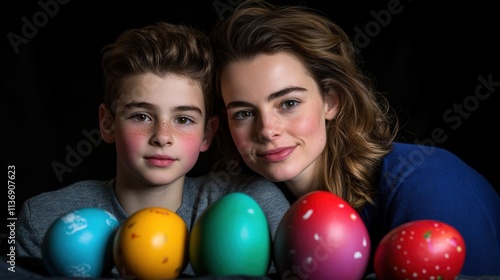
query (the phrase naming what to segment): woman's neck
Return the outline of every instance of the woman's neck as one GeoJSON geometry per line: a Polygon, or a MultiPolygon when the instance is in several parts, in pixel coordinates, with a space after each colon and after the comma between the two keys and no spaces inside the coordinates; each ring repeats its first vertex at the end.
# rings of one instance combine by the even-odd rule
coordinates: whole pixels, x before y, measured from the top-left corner
{"type": "Polygon", "coordinates": [[[322,178],[318,172],[314,172],[311,167],[311,170],[304,170],[301,174],[290,180],[283,182],[286,186],[295,197],[298,198],[307,193],[317,190],[322,189],[323,185],[322,178]]]}

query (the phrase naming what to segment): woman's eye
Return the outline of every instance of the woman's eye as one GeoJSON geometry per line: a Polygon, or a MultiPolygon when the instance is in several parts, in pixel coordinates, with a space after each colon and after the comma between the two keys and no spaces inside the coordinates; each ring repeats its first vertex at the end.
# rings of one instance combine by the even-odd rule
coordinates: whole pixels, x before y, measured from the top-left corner
{"type": "Polygon", "coordinates": [[[233,114],[233,119],[239,120],[243,120],[247,118],[253,117],[253,113],[251,111],[245,110],[243,111],[239,111],[233,114]]]}
{"type": "Polygon", "coordinates": [[[289,110],[294,108],[295,107],[299,104],[299,101],[295,100],[288,100],[281,103],[281,108],[285,110],[289,110]]]}

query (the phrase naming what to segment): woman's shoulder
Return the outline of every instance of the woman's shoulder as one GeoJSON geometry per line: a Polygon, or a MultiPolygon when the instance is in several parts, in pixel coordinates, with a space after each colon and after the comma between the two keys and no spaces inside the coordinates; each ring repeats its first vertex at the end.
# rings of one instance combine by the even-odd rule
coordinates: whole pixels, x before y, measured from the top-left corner
{"type": "Polygon", "coordinates": [[[486,188],[492,188],[488,181],[484,177],[468,164],[453,153],[443,148],[418,144],[395,142],[392,151],[384,157],[381,167],[380,187],[389,186],[393,191],[405,186],[409,186],[413,187],[418,186],[421,191],[423,186],[439,187],[439,189],[446,189],[446,186],[455,186],[454,189],[467,188],[471,186],[486,186],[486,188]]]}
{"type": "Polygon", "coordinates": [[[452,152],[444,148],[435,146],[411,143],[395,142],[394,141],[391,152],[386,155],[383,160],[383,168],[398,169],[403,169],[405,168],[410,170],[427,169],[433,169],[437,168],[458,171],[462,170],[469,171],[473,171],[473,169],[464,161],[452,152]]]}
{"type": "Polygon", "coordinates": [[[391,152],[387,156],[387,158],[394,158],[407,157],[415,160],[427,158],[438,158],[448,160],[460,160],[455,154],[448,150],[444,148],[432,145],[419,144],[415,143],[393,142],[391,152]]]}

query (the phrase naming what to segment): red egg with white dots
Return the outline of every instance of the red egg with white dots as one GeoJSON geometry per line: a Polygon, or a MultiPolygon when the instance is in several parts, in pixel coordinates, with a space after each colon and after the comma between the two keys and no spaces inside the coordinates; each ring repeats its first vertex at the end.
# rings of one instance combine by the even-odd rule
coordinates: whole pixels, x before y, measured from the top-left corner
{"type": "Polygon", "coordinates": [[[446,223],[434,220],[418,220],[403,224],[395,228],[385,235],[377,247],[374,258],[374,267],[377,279],[456,279],[462,269],[465,259],[465,243],[463,238],[457,229],[446,223]]]}
{"type": "Polygon", "coordinates": [[[321,279],[358,280],[363,278],[369,260],[371,247],[369,235],[365,225],[357,212],[343,199],[327,191],[314,191],[303,196],[293,203],[279,224],[273,245],[273,255],[277,271],[282,279],[321,279]]]}

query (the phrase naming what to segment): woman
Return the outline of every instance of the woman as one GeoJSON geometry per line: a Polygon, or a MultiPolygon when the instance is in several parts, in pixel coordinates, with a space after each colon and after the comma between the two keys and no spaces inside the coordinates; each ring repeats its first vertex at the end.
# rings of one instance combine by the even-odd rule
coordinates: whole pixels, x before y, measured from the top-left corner
{"type": "Polygon", "coordinates": [[[395,142],[398,127],[386,100],[376,92],[358,66],[354,46],[341,28],[319,13],[304,7],[280,7],[258,0],[244,2],[226,19],[214,28],[211,35],[216,57],[216,79],[221,115],[221,138],[227,142],[219,148],[228,160],[241,159],[252,170],[273,181],[283,183],[293,200],[313,190],[327,190],[345,199],[360,213],[371,235],[373,252],[384,235],[397,226],[410,221],[425,219],[433,219],[448,223],[460,231],[465,240],[467,248],[466,260],[461,275],[500,275],[500,197],[486,179],[450,152],[434,147],[395,142]]]}

